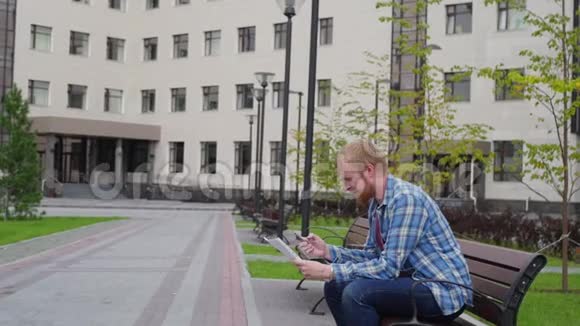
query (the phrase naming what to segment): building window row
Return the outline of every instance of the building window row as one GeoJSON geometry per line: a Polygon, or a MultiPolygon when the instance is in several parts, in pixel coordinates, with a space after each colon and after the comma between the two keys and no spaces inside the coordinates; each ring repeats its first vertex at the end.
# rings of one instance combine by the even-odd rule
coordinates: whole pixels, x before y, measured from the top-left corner
{"type": "MultiPolygon", "coordinates": [[[[526,0],[520,0],[515,2],[505,1],[499,2],[497,5],[497,30],[500,31],[517,30],[525,27],[524,19],[526,14],[526,0]]],[[[472,3],[459,3],[459,4],[446,5],[446,34],[468,34],[472,32],[473,7],[472,3]]]]}
{"type": "MultiPolygon", "coordinates": [[[[31,27],[31,48],[36,50],[50,52],[52,51],[52,27],[33,24],[31,27]]],[[[69,52],[72,55],[89,57],[90,34],[82,31],[71,31],[69,39],[69,52]]],[[[238,29],[238,52],[243,53],[254,52],[256,48],[256,26],[242,27],[238,29]]],[[[204,56],[220,56],[221,30],[204,31],[204,56]]],[[[106,52],[106,58],[115,61],[124,61],[125,41],[124,39],[112,37],[107,37],[106,52]]],[[[187,58],[189,53],[189,34],[183,33],[173,35],[173,58],[187,58]]],[[[158,57],[158,45],[159,41],[158,37],[148,37],[143,39],[143,61],[155,61],[158,57]]],[[[328,45],[332,44],[333,36],[333,27],[332,18],[321,19],[320,42],[321,45],[328,45]]],[[[274,24],[274,49],[284,49],[286,44],[286,23],[274,24]]]]}
{"type": "MultiPolygon", "coordinates": [[[[251,160],[251,146],[250,142],[244,141],[236,141],[234,144],[234,172],[239,175],[250,174],[251,160]]],[[[200,143],[200,173],[207,174],[215,174],[217,171],[217,142],[211,141],[205,141],[200,143]]],[[[169,173],[180,173],[184,172],[185,156],[185,142],[169,142],[169,173]]],[[[281,175],[282,167],[280,166],[281,158],[281,141],[270,142],[270,155],[271,175],[281,175]]]]}
{"type": "MultiPolygon", "coordinates": [[[[469,102],[471,94],[471,79],[469,73],[463,72],[450,72],[444,74],[447,101],[452,102],[469,102]]],[[[521,100],[524,99],[522,88],[517,83],[510,83],[507,77],[509,73],[516,72],[523,75],[525,69],[517,69],[510,69],[498,70],[495,80],[495,86],[494,93],[496,101],[521,100]]]]}
{"type": "MultiPolygon", "coordinates": [[[[30,104],[40,106],[49,106],[50,82],[39,80],[28,80],[28,100],[30,104]]],[[[236,84],[236,110],[250,110],[254,108],[254,84],[236,84]]],[[[202,104],[202,111],[217,111],[219,108],[219,86],[215,85],[201,86],[202,104]]],[[[68,84],[68,108],[85,109],[86,107],[87,86],[83,85],[68,84]]],[[[104,111],[108,112],[123,113],[123,90],[109,88],[105,88],[105,102],[104,111]]],[[[171,112],[185,112],[187,105],[187,89],[183,87],[170,88],[171,99],[170,108],[171,112]]],[[[156,111],[156,89],[143,89],[141,92],[141,113],[152,113],[156,111]]],[[[330,106],[330,79],[318,80],[318,106],[330,106]]],[[[276,82],[271,86],[273,87],[272,108],[280,108],[283,106],[283,94],[284,82],[276,82]]]]}

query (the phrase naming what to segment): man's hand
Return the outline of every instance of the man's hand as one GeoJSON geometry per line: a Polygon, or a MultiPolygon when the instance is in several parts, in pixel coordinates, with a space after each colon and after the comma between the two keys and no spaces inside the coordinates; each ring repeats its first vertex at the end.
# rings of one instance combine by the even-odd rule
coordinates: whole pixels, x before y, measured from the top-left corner
{"type": "Polygon", "coordinates": [[[328,260],[332,260],[331,259],[329,251],[328,246],[320,237],[316,235],[311,233],[311,234],[307,236],[305,241],[301,241],[298,245],[299,249],[306,253],[309,257],[322,257],[328,260]]]}
{"type": "Polygon", "coordinates": [[[298,259],[293,261],[293,262],[298,268],[306,279],[328,281],[332,279],[331,266],[329,265],[325,265],[315,261],[309,261],[298,259]]]}

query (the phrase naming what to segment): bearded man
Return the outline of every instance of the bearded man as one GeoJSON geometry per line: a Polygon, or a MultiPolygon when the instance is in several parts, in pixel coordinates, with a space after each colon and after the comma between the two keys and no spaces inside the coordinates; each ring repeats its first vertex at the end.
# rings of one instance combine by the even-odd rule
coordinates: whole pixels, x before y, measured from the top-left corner
{"type": "MultiPolygon", "coordinates": [[[[294,262],[306,278],[326,281],[324,288],[325,298],[337,325],[379,325],[382,317],[411,317],[413,312],[411,296],[411,288],[415,280],[430,279],[441,279],[472,287],[467,265],[449,225],[436,203],[422,189],[389,174],[385,155],[381,153],[369,141],[357,141],[344,146],[337,158],[338,171],[346,190],[354,194],[358,202],[368,206],[369,232],[364,250],[349,249],[328,245],[318,235],[310,234],[299,246],[309,255],[323,257],[331,264],[324,264],[314,261],[300,260],[294,262]]],[[[459,286],[439,283],[420,283],[413,291],[418,309],[417,313],[420,320],[430,322],[448,322],[459,316],[467,304],[472,304],[472,294],[459,286]]]]}

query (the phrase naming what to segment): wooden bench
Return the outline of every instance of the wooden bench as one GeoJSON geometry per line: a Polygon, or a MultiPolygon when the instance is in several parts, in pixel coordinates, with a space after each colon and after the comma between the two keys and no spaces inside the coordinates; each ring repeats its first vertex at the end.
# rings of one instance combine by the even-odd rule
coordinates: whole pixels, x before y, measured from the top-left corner
{"type": "MultiPolygon", "coordinates": [[[[547,262],[546,258],[541,254],[531,253],[490,245],[468,240],[459,239],[458,241],[469,268],[470,275],[473,283],[474,301],[473,307],[467,307],[467,311],[476,316],[494,324],[504,326],[517,324],[517,316],[519,308],[532,282],[547,262]]],[[[347,234],[345,240],[350,239],[349,245],[361,247],[365,242],[368,231],[368,219],[357,218],[347,234]],[[362,236],[362,230],[366,231],[364,238],[362,236]]],[[[476,319],[465,313],[449,325],[484,325],[476,319]]],[[[410,320],[403,320],[383,319],[382,325],[412,325],[423,324],[414,317],[410,320]]],[[[416,283],[438,282],[449,283],[445,280],[424,280],[416,283]]],[[[316,309],[316,305],[312,311],[316,309]]]]}

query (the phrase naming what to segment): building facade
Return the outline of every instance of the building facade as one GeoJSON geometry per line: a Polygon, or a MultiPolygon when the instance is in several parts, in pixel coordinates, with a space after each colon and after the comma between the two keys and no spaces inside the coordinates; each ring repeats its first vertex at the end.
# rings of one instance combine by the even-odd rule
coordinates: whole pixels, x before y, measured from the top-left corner
{"type": "MultiPolygon", "coordinates": [[[[0,19],[0,73],[2,85],[17,84],[28,97],[33,125],[38,134],[47,194],[58,195],[75,185],[92,185],[92,194],[106,198],[122,193],[130,197],[200,199],[213,197],[213,190],[253,188],[252,163],[255,159],[256,123],[251,126],[249,117],[256,114],[258,104],[252,93],[259,85],[253,73],[264,71],[275,73],[265,100],[265,130],[263,153],[264,189],[276,190],[279,182],[274,165],[278,161],[281,136],[286,19],[274,1],[132,0],[103,1],[89,0],[63,0],[55,2],[26,0],[0,1],[0,14],[8,18],[12,12],[16,19],[0,19]],[[14,43],[9,42],[12,29],[17,36],[14,43]]],[[[484,149],[495,154],[495,165],[491,172],[479,171],[472,179],[469,170],[466,189],[459,197],[468,200],[512,202],[522,206],[542,199],[518,181],[517,172],[501,169],[505,163],[517,161],[518,140],[542,143],[556,140],[550,132],[550,123],[538,123],[537,117],[546,114],[526,101],[495,92],[494,81],[473,77],[449,85],[463,100],[451,103],[457,110],[457,123],[484,123],[494,128],[487,140],[481,142],[484,149]]],[[[546,39],[531,37],[531,28],[523,23],[523,14],[505,5],[486,6],[478,1],[445,0],[415,17],[429,23],[429,41],[419,34],[417,40],[440,46],[429,58],[431,63],[450,73],[454,66],[492,67],[502,62],[507,69],[524,69],[525,61],[517,54],[524,48],[546,53],[546,39]]],[[[393,14],[391,8],[375,9],[375,1],[321,1],[319,27],[317,83],[315,101],[317,111],[328,109],[339,103],[334,88],[347,83],[349,73],[368,70],[364,51],[378,55],[391,54],[395,36],[410,32],[379,21],[379,17],[393,14]]],[[[298,124],[298,92],[303,92],[301,128],[305,126],[311,3],[307,1],[294,19],[289,127],[296,130],[298,124]]],[[[391,66],[391,88],[417,87],[409,67],[391,66]]],[[[527,1],[528,9],[541,14],[557,10],[551,0],[527,1]]],[[[545,185],[530,181],[531,185],[555,201],[559,197],[545,185]]],[[[295,155],[289,155],[287,175],[295,173],[295,155]]],[[[397,58],[395,53],[393,60],[412,63],[414,58],[397,58]]],[[[295,190],[294,181],[287,179],[287,189],[295,190]]],[[[572,13],[578,1],[570,2],[568,12],[572,13]]],[[[360,101],[372,108],[373,98],[360,101]]],[[[458,196],[452,189],[443,196],[458,196]]],[[[570,27],[578,25],[576,16],[570,27]]],[[[404,5],[415,1],[399,0],[404,5]]]]}
{"type": "MultiPolygon", "coordinates": [[[[516,209],[536,209],[540,211],[542,206],[548,206],[542,197],[538,196],[531,188],[547,197],[550,201],[557,202],[561,200],[558,194],[546,184],[523,177],[529,188],[520,181],[521,163],[515,168],[506,169],[503,165],[521,160],[517,152],[523,146],[517,143],[522,140],[533,144],[557,143],[553,120],[547,110],[521,98],[513,97],[502,87],[496,90],[496,83],[492,80],[473,76],[469,79],[451,83],[453,91],[463,99],[452,104],[457,110],[457,123],[485,123],[493,128],[489,135],[490,150],[494,152],[495,160],[493,169],[481,177],[483,193],[479,197],[494,205],[503,206],[502,203],[515,203],[516,209]]],[[[450,73],[454,66],[495,67],[502,63],[505,70],[516,69],[526,73],[527,59],[520,56],[520,50],[529,49],[539,54],[550,54],[546,38],[532,37],[533,27],[524,24],[525,13],[504,4],[486,6],[480,1],[467,1],[445,0],[439,4],[428,9],[427,20],[430,26],[429,34],[431,43],[439,45],[443,50],[433,51],[429,59],[431,63],[450,73]]],[[[551,13],[561,13],[560,5],[550,0],[526,1],[526,8],[541,16],[551,13]]],[[[569,1],[566,10],[570,18],[569,29],[578,28],[578,17],[574,14],[578,8],[578,1],[569,1]]],[[[573,129],[569,139],[573,147],[578,141],[577,130],[573,129]]],[[[579,202],[580,198],[576,193],[572,201],[579,202]]],[[[578,166],[572,166],[571,174],[578,170],[578,166]]]]}
{"type": "MultiPolygon", "coordinates": [[[[143,185],[147,184],[155,196],[181,196],[167,189],[166,184],[199,192],[205,189],[247,189],[251,178],[248,173],[255,154],[250,155],[249,116],[256,114],[257,102],[253,96],[253,89],[259,86],[253,73],[263,71],[275,73],[273,83],[267,86],[263,155],[264,189],[278,189],[279,178],[271,166],[279,157],[281,133],[286,20],[275,1],[195,1],[181,0],[163,1],[135,0],[103,1],[89,0],[46,2],[19,0],[17,12],[14,81],[19,87],[27,90],[33,126],[40,136],[46,185],[56,195],[73,185],[84,184],[96,185],[102,196],[114,196],[121,186],[128,196],[142,196],[143,185]]],[[[332,85],[340,84],[349,73],[366,69],[364,51],[381,54],[389,52],[389,25],[381,22],[373,1],[353,2],[343,0],[321,3],[318,58],[317,110],[332,106],[333,96],[332,85]]],[[[294,19],[289,127],[296,130],[299,97],[293,92],[303,92],[302,125],[304,129],[307,85],[310,9],[307,2],[294,19]]],[[[295,164],[289,163],[288,175],[292,174],[295,164]]],[[[293,190],[295,185],[289,179],[286,185],[293,190]]]]}

